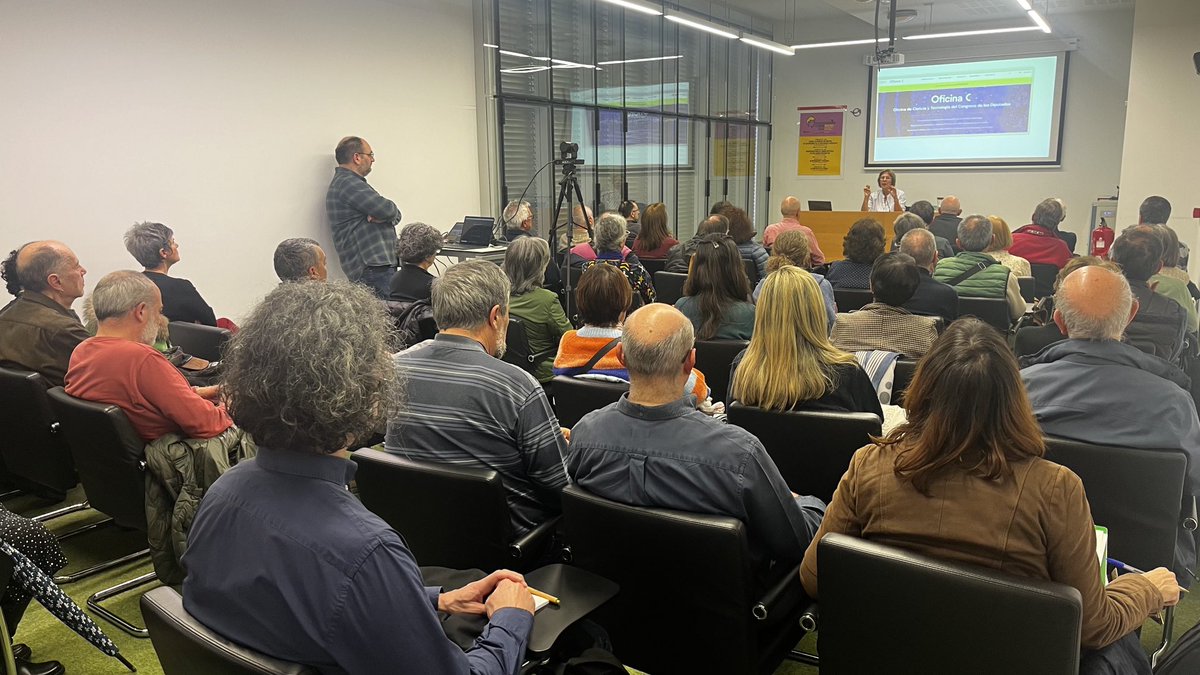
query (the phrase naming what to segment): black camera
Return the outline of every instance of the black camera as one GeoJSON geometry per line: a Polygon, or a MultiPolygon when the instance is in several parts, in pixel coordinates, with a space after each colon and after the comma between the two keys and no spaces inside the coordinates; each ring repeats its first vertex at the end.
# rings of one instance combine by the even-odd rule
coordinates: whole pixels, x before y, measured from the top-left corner
{"type": "Polygon", "coordinates": [[[559,145],[560,158],[565,161],[573,161],[577,160],[579,147],[577,143],[562,141],[559,145]]]}

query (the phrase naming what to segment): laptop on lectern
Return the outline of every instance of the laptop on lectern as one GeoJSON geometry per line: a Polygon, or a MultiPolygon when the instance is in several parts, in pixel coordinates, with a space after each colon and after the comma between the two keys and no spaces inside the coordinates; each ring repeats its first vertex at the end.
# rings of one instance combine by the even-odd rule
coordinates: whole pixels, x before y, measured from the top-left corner
{"type": "Polygon", "coordinates": [[[807,202],[809,211],[832,211],[832,205],[831,201],[818,201],[810,200],[807,202]]]}
{"type": "Polygon", "coordinates": [[[494,233],[493,229],[494,223],[493,218],[478,216],[465,216],[463,223],[462,233],[459,240],[460,244],[466,246],[478,246],[485,247],[491,244],[494,233]]]}

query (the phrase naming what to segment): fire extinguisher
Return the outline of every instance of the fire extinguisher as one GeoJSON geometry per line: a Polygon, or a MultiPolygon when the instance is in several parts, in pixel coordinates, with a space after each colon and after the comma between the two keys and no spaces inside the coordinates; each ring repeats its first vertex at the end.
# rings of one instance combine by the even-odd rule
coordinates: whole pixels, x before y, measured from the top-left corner
{"type": "Polygon", "coordinates": [[[1103,217],[1099,226],[1093,230],[1091,234],[1090,247],[1089,251],[1091,255],[1104,259],[1108,259],[1110,249],[1114,239],[1114,232],[1107,224],[1103,217]]]}

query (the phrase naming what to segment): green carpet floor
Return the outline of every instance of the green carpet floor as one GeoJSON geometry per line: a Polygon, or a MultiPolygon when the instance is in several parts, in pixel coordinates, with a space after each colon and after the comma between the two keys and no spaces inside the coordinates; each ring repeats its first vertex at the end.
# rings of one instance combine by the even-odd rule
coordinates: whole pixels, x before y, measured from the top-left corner
{"type": "MultiPolygon", "coordinates": [[[[34,600],[19,627],[15,641],[27,643],[33,650],[35,660],[54,659],[63,663],[71,675],[114,675],[128,671],[119,662],[103,654],[66,627],[34,600]]],[[[124,553],[138,550],[139,535],[107,527],[63,541],[69,563],[65,572],[72,572],[124,553]]],[[[140,673],[155,675],[163,672],[150,641],[132,637],[97,617],[93,617],[140,673]]],[[[145,559],[62,587],[82,607],[89,595],[125,580],[151,571],[149,560],[145,559]]],[[[155,584],[142,587],[105,603],[117,614],[138,625],[143,625],[138,602],[141,593],[152,588],[155,584]]],[[[1176,611],[1175,635],[1179,635],[1200,621],[1200,597],[1185,597],[1176,611]]],[[[101,518],[93,511],[85,511],[56,519],[46,524],[52,532],[61,533],[101,518]]],[[[6,508],[30,517],[51,510],[60,505],[49,505],[30,497],[18,497],[5,502],[6,508]]],[[[786,661],[777,671],[776,675],[806,675],[819,672],[815,667],[786,661]]],[[[1149,621],[1143,629],[1142,641],[1148,652],[1161,638],[1161,627],[1149,621]]],[[[816,654],[816,637],[811,635],[799,644],[803,651],[816,654]]],[[[82,491],[76,488],[66,503],[82,501],[82,491]]]]}

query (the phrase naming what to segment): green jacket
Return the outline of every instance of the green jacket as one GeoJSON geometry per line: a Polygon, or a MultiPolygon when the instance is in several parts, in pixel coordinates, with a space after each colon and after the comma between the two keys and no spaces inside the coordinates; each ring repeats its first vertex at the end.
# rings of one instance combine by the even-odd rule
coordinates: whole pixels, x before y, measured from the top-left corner
{"type": "Polygon", "coordinates": [[[998,263],[990,256],[984,253],[963,251],[954,257],[944,259],[938,262],[933,275],[937,281],[947,283],[966,272],[980,263],[989,263],[988,267],[976,273],[969,278],[954,286],[957,293],[962,297],[997,298],[1005,299],[1010,269],[998,263]]]}
{"type": "Polygon", "coordinates": [[[553,379],[552,365],[561,337],[572,328],[555,293],[543,288],[510,298],[509,314],[524,322],[531,355],[546,352],[547,356],[539,361],[533,374],[539,382],[544,383],[553,379]]]}

